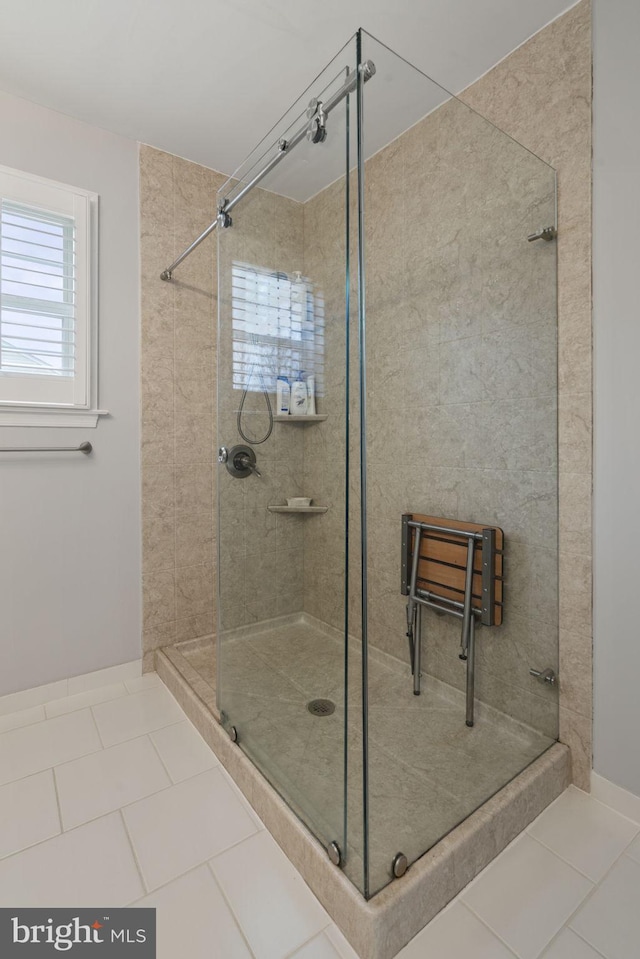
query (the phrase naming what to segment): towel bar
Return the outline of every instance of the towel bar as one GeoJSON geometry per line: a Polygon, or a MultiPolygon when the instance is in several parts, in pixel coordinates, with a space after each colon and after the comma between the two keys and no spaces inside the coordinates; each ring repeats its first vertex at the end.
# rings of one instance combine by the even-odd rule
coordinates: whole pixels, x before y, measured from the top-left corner
{"type": "Polygon", "coordinates": [[[92,452],[93,448],[90,442],[86,441],[75,447],[0,447],[0,452],[7,452],[11,453],[22,452],[81,452],[88,455],[92,452]]]}

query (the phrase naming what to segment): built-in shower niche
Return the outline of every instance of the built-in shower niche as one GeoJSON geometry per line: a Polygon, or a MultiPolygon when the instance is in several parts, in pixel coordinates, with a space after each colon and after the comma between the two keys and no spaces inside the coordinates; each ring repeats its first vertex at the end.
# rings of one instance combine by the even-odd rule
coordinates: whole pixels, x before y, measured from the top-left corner
{"type": "Polygon", "coordinates": [[[217,446],[249,445],[257,467],[241,477],[217,466],[218,620],[215,676],[213,648],[200,644],[160,654],[158,666],[283,847],[359,951],[369,959],[389,958],[568,783],[568,752],[558,744],[558,684],[542,683],[530,671],[558,670],[556,189],[553,169],[363,31],[357,34],[218,194],[217,446]],[[500,622],[476,628],[474,726],[467,725],[466,664],[460,657],[460,627],[456,618],[425,607],[422,615],[420,695],[416,695],[408,655],[406,597],[402,589],[402,515],[428,516],[504,531],[500,622]],[[275,414],[276,378],[303,370],[315,375],[318,419],[300,425],[275,414]],[[326,511],[302,515],[281,510],[292,496],[309,496],[326,511]]]}

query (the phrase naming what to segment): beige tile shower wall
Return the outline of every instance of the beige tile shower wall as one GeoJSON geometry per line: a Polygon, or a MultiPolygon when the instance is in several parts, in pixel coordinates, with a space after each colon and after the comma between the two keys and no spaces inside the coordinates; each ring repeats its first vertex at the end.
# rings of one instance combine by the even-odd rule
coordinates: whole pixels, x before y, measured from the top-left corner
{"type": "MultiPolygon", "coordinates": [[[[481,699],[554,736],[557,723],[557,693],[532,683],[527,664],[542,662],[557,669],[557,561],[555,248],[550,244],[528,245],[526,235],[555,218],[555,177],[548,167],[459,102],[452,100],[369,161],[366,170],[368,575],[370,643],[406,661],[405,600],[400,594],[399,542],[401,514],[408,510],[504,526],[509,537],[509,625],[483,633],[479,646],[477,691],[481,699]],[[521,576],[528,569],[536,570],[535,581],[521,576]]],[[[318,573],[309,582],[307,610],[338,623],[341,582],[334,582],[342,547],[341,531],[332,514],[316,524],[319,531],[309,548],[318,573]]],[[[341,459],[328,455],[345,398],[341,379],[326,396],[330,421],[307,441],[305,466],[314,490],[319,483],[325,497],[342,492],[341,459]]],[[[323,203],[309,202],[306,270],[327,285],[339,270],[340,244],[327,244],[325,234],[338,219],[338,188],[332,187],[323,203]],[[323,236],[322,253],[314,255],[314,238],[323,236]]],[[[459,627],[455,620],[426,615],[425,671],[462,688],[466,671],[458,659],[459,627]]],[[[359,596],[356,534],[350,562],[351,630],[357,632],[359,596]]],[[[327,324],[328,359],[340,359],[340,296],[327,324]]],[[[351,489],[351,525],[357,535],[358,475],[351,489]]]]}
{"type": "Polygon", "coordinates": [[[591,207],[591,4],[585,0],[547,27],[464,93],[463,100],[556,168],[558,176],[559,231],[558,250],[560,599],[560,739],[571,747],[574,780],[580,787],[589,790],[592,753],[592,544],[591,534],[592,446],[591,207]]]}
{"type": "Polygon", "coordinates": [[[159,274],[214,217],[216,191],[226,178],[210,170],[144,145],[140,147],[142,341],[141,345],[142,383],[143,570],[143,648],[146,668],[151,668],[154,648],[213,632],[215,563],[214,534],[214,466],[213,451],[215,420],[215,240],[206,242],[179,268],[172,283],[161,282],[159,274]]]}
{"type": "MultiPolygon", "coordinates": [[[[222,374],[221,442],[228,447],[241,443],[236,416],[242,393],[232,389],[233,340],[230,301],[230,271],[234,259],[269,270],[291,272],[302,268],[302,205],[257,188],[234,213],[233,227],[222,235],[224,339],[217,345],[217,237],[205,241],[175,272],[172,283],[161,282],[158,275],[215,217],[217,191],[228,179],[218,173],[144,145],[140,155],[142,307],[142,409],[144,648],[146,665],[151,665],[154,648],[215,632],[217,613],[215,597],[217,550],[215,505],[216,365],[219,351],[222,374]]],[[[302,492],[303,435],[300,430],[276,424],[269,440],[255,447],[262,476],[239,480],[222,471],[220,548],[222,556],[223,624],[228,628],[302,610],[303,573],[302,522],[299,517],[269,514],[266,506],[302,492]]],[[[261,393],[249,393],[242,428],[258,437],[268,422],[261,393]]]]}
{"type": "MultiPolygon", "coordinates": [[[[452,99],[367,164],[367,220],[377,225],[367,236],[368,420],[369,635],[373,644],[406,661],[405,602],[399,591],[400,515],[408,511],[501,526],[507,538],[505,626],[479,633],[476,688],[479,699],[552,736],[557,727],[557,693],[532,681],[528,665],[557,666],[557,550],[555,249],[551,244],[530,245],[525,238],[541,224],[555,222],[555,179],[550,169],[461,103],[452,99]],[[392,207],[401,211],[397,224],[384,218],[385,182],[397,184],[392,207]]],[[[427,612],[424,617],[424,670],[463,689],[466,669],[458,657],[460,629],[458,621],[427,612]]]]}
{"type": "MultiPolygon", "coordinates": [[[[346,383],[345,289],[346,277],[345,235],[346,231],[346,194],[344,181],[338,181],[304,204],[304,271],[323,294],[325,318],[324,353],[324,394],[317,399],[318,412],[328,415],[327,421],[304,428],[304,490],[315,502],[329,506],[328,512],[304,524],[304,610],[340,630],[344,626],[346,565],[345,524],[346,483],[345,479],[346,443],[345,401],[346,383]]],[[[358,588],[357,567],[352,549],[349,559],[349,580],[354,589],[358,588]]],[[[357,497],[358,487],[354,485],[350,515],[357,519],[359,507],[357,497]]],[[[355,476],[357,447],[352,443],[351,475],[355,476]]],[[[351,412],[357,419],[357,409],[353,403],[351,412]]],[[[350,533],[354,533],[352,521],[350,533]]]]}
{"type": "MultiPolygon", "coordinates": [[[[398,591],[399,514],[406,509],[500,524],[506,529],[509,545],[506,594],[510,604],[504,628],[481,632],[477,689],[482,699],[553,735],[558,693],[533,683],[527,670],[534,665],[560,667],[561,738],[572,747],[575,781],[587,788],[590,765],[591,658],[590,595],[590,10],[584,2],[540,33],[464,94],[463,100],[558,170],[559,202],[558,270],[559,274],[560,504],[560,660],[558,665],[555,425],[555,304],[552,297],[555,244],[526,244],[525,235],[553,219],[549,174],[523,150],[455,102],[448,103],[367,163],[366,185],[369,389],[368,393],[370,641],[405,660],[404,605],[398,591]]],[[[305,539],[305,610],[336,624],[339,557],[342,546],[338,512],[305,539]]],[[[305,205],[305,269],[330,289],[345,252],[331,226],[340,196],[335,185],[305,205]]],[[[456,655],[456,626],[431,616],[425,669],[461,686],[465,672],[456,655]]],[[[331,431],[329,425],[306,437],[305,470],[308,486],[328,497],[341,490],[341,478],[329,471],[331,431]]],[[[337,381],[325,407],[338,415],[345,398],[337,381]]],[[[354,588],[351,620],[356,623],[358,596],[354,588]]]]}
{"type": "MultiPolygon", "coordinates": [[[[275,422],[270,437],[254,446],[261,477],[233,478],[223,469],[220,474],[221,621],[224,629],[232,629],[252,623],[302,611],[304,566],[303,537],[305,517],[288,514],[273,514],[266,509],[270,505],[281,505],[290,497],[303,494],[303,428],[292,424],[275,422]]],[[[221,377],[220,442],[228,448],[245,442],[238,430],[237,413],[241,405],[243,390],[233,388],[233,360],[234,354],[231,291],[231,270],[234,262],[249,264],[271,272],[291,273],[303,270],[303,209],[300,203],[262,189],[254,189],[233,212],[233,227],[220,236],[220,268],[221,339],[218,345],[221,377]]],[[[259,379],[254,372],[244,404],[241,428],[248,437],[259,440],[266,435],[269,421],[259,379]]],[[[279,368],[281,358],[279,352],[272,362],[279,368]]],[[[275,396],[271,393],[270,400],[275,410],[275,396]]]]}

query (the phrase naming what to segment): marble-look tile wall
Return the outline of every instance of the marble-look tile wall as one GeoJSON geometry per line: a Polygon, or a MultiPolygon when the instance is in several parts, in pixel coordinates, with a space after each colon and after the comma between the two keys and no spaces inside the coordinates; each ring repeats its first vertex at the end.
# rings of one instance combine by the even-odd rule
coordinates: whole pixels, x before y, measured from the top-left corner
{"type": "MultiPolygon", "coordinates": [[[[558,170],[559,236],[557,244],[526,243],[526,234],[553,221],[553,180],[545,166],[458,101],[450,101],[369,161],[366,172],[368,403],[369,634],[372,643],[405,660],[404,607],[398,590],[399,514],[411,510],[502,525],[508,540],[505,626],[480,633],[477,689],[480,698],[553,735],[556,729],[558,691],[541,687],[528,675],[529,666],[560,668],[561,738],[572,747],[575,781],[588,788],[591,696],[590,595],[590,9],[584,2],[536,36],[465,93],[462,99],[558,170]],[[556,349],[559,353],[560,431],[560,652],[558,661],[558,605],[556,377],[556,349]],[[554,272],[557,248],[559,281],[557,346],[554,272]]],[[[329,600],[342,587],[334,571],[341,547],[341,517],[337,511],[324,517],[305,555],[305,609],[339,626],[340,612],[329,600]]],[[[330,289],[345,250],[324,236],[341,200],[335,185],[306,204],[305,268],[330,289]]],[[[457,659],[457,625],[430,615],[426,631],[426,670],[461,686],[465,671],[457,659]]],[[[333,428],[330,421],[304,438],[307,486],[327,497],[342,483],[330,456],[333,428]]],[[[326,400],[337,416],[345,400],[338,387],[326,400]]],[[[353,577],[351,623],[357,623],[359,594],[353,577]]],[[[358,511],[355,485],[350,505],[358,511]]],[[[327,309],[327,339],[332,313],[327,309]]]]}
{"type": "MultiPolygon", "coordinates": [[[[508,539],[507,622],[501,629],[481,631],[477,689],[479,698],[554,736],[557,730],[557,693],[534,684],[527,667],[543,661],[557,670],[557,483],[555,246],[529,244],[526,237],[540,225],[555,222],[555,176],[551,169],[461,103],[453,99],[367,162],[366,183],[368,578],[369,642],[398,658],[406,659],[405,599],[400,593],[399,541],[401,513],[411,511],[503,526],[508,539]]],[[[311,546],[315,571],[308,571],[304,608],[340,626],[340,608],[328,601],[341,590],[335,576],[342,547],[339,511],[323,519],[311,546]]],[[[345,396],[341,381],[328,393],[326,407],[333,414],[323,428],[308,435],[305,463],[309,486],[326,496],[342,486],[341,465],[321,441],[333,442],[345,396]]],[[[462,688],[466,669],[458,658],[459,622],[425,613],[425,670],[462,688]]],[[[317,199],[306,204],[305,224],[315,208],[325,215],[306,233],[305,268],[330,291],[332,273],[338,274],[340,250],[314,257],[314,243],[336,220],[334,187],[329,201],[317,199]]],[[[359,600],[356,535],[350,558],[352,631],[357,631],[359,600]]],[[[335,349],[341,326],[338,312],[328,311],[327,344],[335,349]]],[[[351,525],[357,535],[358,471],[352,484],[351,525]]],[[[352,453],[357,447],[357,431],[352,430],[352,453]]]]}
{"type": "MultiPolygon", "coordinates": [[[[220,497],[221,623],[227,630],[303,610],[303,517],[290,514],[272,514],[266,506],[284,504],[287,498],[303,494],[303,451],[302,428],[292,424],[274,422],[271,436],[253,447],[261,475],[236,480],[225,470],[220,471],[220,497]]],[[[294,273],[303,269],[303,205],[293,200],[259,188],[253,190],[233,212],[233,226],[220,235],[220,296],[221,314],[219,351],[221,380],[219,420],[220,443],[228,447],[245,443],[238,431],[237,413],[242,401],[242,390],[233,388],[233,366],[234,346],[231,295],[231,269],[234,262],[247,263],[272,272],[294,273]]],[[[244,404],[241,428],[246,435],[258,440],[266,434],[269,420],[258,376],[254,373],[244,404]]],[[[271,392],[270,400],[275,411],[275,396],[271,392]]]]}
{"type": "Polygon", "coordinates": [[[213,456],[215,405],[214,382],[215,352],[215,243],[203,244],[181,267],[172,284],[161,281],[158,275],[214,217],[216,191],[225,179],[220,174],[147,146],[140,146],[142,435],[143,529],[143,647],[145,668],[152,668],[154,648],[213,632],[215,559],[214,538],[214,487],[213,456]]]}
{"type": "MultiPolygon", "coordinates": [[[[155,648],[214,633],[217,614],[215,598],[217,547],[215,504],[216,385],[215,378],[218,351],[224,380],[220,416],[220,442],[229,447],[244,442],[238,432],[236,414],[243,393],[231,387],[232,335],[217,343],[217,237],[202,244],[175,272],[172,283],[161,282],[159,274],[215,217],[217,191],[227,180],[226,176],[145,145],[140,150],[142,319],[142,410],[144,655],[146,668],[151,668],[155,648]]],[[[300,517],[270,514],[265,507],[302,491],[302,438],[301,431],[276,424],[268,441],[255,447],[262,476],[238,480],[221,470],[221,531],[223,623],[228,628],[301,610],[303,566],[302,531],[300,517]]],[[[234,214],[233,228],[222,235],[224,332],[231,333],[229,277],[232,260],[238,260],[268,269],[291,272],[302,268],[302,204],[257,188],[234,214]]],[[[269,423],[261,393],[249,392],[242,429],[258,437],[269,423]]]]}
{"type": "Polygon", "coordinates": [[[559,234],[557,244],[558,266],[559,483],[560,677],[560,740],[571,747],[574,782],[589,791],[592,758],[592,377],[591,274],[591,114],[592,88],[591,3],[584,0],[535,36],[464,93],[463,100],[554,167],[558,175],[559,234]]]}

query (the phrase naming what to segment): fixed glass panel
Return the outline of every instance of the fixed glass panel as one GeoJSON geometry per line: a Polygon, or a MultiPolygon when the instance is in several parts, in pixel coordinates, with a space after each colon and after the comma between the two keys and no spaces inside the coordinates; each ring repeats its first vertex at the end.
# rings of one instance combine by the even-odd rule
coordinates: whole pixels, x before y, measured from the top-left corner
{"type": "Polygon", "coordinates": [[[228,452],[218,471],[219,613],[218,646],[218,702],[225,727],[237,737],[238,744],[325,847],[335,842],[343,862],[346,858],[345,748],[348,700],[345,679],[345,629],[347,582],[347,335],[349,274],[348,231],[351,93],[343,93],[355,70],[355,44],[350,45],[333,61],[219,193],[219,205],[230,209],[231,225],[218,229],[218,444],[228,452]],[[310,103],[311,97],[334,103],[327,115],[310,103]],[[278,379],[286,384],[287,399],[278,389],[278,379]],[[299,498],[311,500],[309,505],[290,504],[299,498]],[[271,171],[255,181],[267,165],[271,171]]]}
{"type": "MultiPolygon", "coordinates": [[[[554,170],[371,37],[362,34],[362,59],[376,62],[376,81],[364,86],[364,251],[366,298],[366,411],[368,674],[369,891],[371,895],[392,879],[394,857],[401,852],[411,863],[519,773],[555,741],[558,731],[558,688],[533,677],[529,669],[557,669],[558,647],[557,394],[556,243],[529,236],[556,223],[554,170]],[[421,605],[422,660],[419,694],[415,696],[407,634],[407,597],[401,590],[401,517],[407,513],[504,531],[504,555],[498,557],[496,589],[503,625],[482,625],[475,619],[475,685],[471,725],[466,699],[468,659],[461,659],[461,620],[457,615],[421,605]]],[[[461,548],[451,536],[419,570],[422,593],[463,603],[465,570],[457,570],[461,548]]],[[[471,604],[481,612],[482,584],[478,555],[471,604]]]]}

